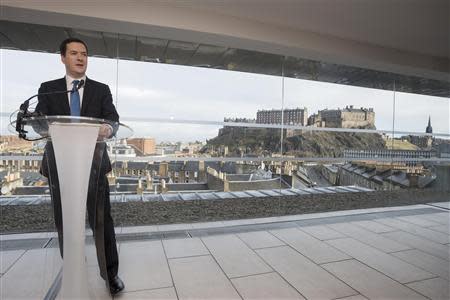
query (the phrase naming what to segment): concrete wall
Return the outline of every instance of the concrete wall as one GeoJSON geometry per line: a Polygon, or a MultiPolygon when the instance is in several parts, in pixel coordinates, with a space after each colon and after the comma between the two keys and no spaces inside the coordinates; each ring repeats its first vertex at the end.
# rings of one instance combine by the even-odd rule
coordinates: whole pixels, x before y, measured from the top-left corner
{"type": "Polygon", "coordinates": [[[224,181],[221,179],[211,174],[207,173],[207,183],[208,189],[219,191],[224,191],[224,181]]]}
{"type": "Polygon", "coordinates": [[[443,166],[436,165],[438,166],[434,166],[434,167],[436,174],[436,179],[433,185],[432,184],[432,188],[438,191],[444,191],[449,192],[450,190],[450,166],[446,165],[448,166],[442,165],[443,166]]]}
{"type": "MultiPolygon", "coordinates": [[[[412,190],[380,191],[352,193],[325,194],[255,198],[246,198],[218,200],[171,201],[159,202],[140,202],[112,203],[112,213],[116,226],[134,226],[158,224],[203,222],[214,221],[264,217],[344,210],[365,208],[399,206],[444,201],[450,198],[450,192],[439,192],[428,189],[424,190],[412,190]]],[[[0,221],[0,232],[5,233],[39,231],[54,231],[52,208],[48,203],[44,205],[10,206],[2,206],[2,217],[0,221]]]]}
{"type": "Polygon", "coordinates": [[[173,184],[167,183],[166,186],[169,192],[174,191],[178,191],[197,190],[208,190],[208,185],[204,183],[181,183],[173,184]]]}
{"type": "Polygon", "coordinates": [[[280,187],[280,182],[278,178],[274,178],[276,179],[267,180],[255,181],[228,181],[229,191],[240,191],[251,190],[272,189],[279,189],[280,187]]]}
{"type": "Polygon", "coordinates": [[[337,185],[338,183],[338,175],[339,175],[338,171],[335,172],[324,166],[321,166],[321,173],[325,178],[325,179],[333,185],[337,185]]]}

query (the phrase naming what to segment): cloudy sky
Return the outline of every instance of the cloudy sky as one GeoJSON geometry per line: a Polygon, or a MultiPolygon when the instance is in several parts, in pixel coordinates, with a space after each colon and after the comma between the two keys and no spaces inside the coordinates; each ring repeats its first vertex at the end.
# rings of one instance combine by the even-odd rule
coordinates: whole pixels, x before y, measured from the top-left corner
{"type": "MultiPolygon", "coordinates": [[[[282,109],[284,88],[284,108],[306,107],[309,114],[315,113],[320,109],[329,109],[342,108],[348,105],[373,108],[376,114],[376,129],[391,131],[395,117],[395,130],[401,131],[424,132],[430,115],[435,133],[449,133],[449,99],[420,95],[402,93],[288,78],[283,81],[281,77],[190,67],[90,57],[87,76],[108,84],[112,91],[118,111],[122,119],[134,129],[136,137],[150,136],[156,138],[157,142],[168,141],[186,141],[203,140],[216,136],[220,126],[204,125],[173,124],[154,122],[135,122],[125,121],[130,118],[139,118],[176,120],[223,121],[223,117],[238,117],[255,118],[258,109],[282,109]],[[394,93],[395,95],[395,116],[394,113],[394,93]]],[[[41,82],[63,77],[66,72],[57,54],[53,54],[7,50],[1,50],[0,110],[2,118],[1,134],[7,133],[5,116],[18,108],[21,102],[36,93],[41,82]]]]}

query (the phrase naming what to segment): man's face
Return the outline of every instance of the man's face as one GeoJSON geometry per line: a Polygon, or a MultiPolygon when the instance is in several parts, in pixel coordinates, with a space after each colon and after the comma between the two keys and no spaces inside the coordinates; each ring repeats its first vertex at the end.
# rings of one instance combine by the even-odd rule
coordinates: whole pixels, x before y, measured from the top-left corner
{"type": "Polygon", "coordinates": [[[87,68],[87,50],[85,46],[81,43],[76,42],[72,42],[67,44],[65,56],[61,55],[61,60],[65,66],[67,74],[75,78],[79,78],[84,76],[87,68]]]}

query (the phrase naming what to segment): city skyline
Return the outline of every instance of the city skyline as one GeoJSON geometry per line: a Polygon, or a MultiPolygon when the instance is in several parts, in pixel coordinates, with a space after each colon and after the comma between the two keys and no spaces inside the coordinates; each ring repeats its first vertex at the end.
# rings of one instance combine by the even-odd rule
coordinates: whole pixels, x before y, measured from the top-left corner
{"type": "MultiPolygon", "coordinates": [[[[89,57],[88,77],[109,84],[119,113],[123,120],[135,118],[146,119],[189,120],[223,122],[223,118],[256,118],[257,110],[308,107],[308,116],[320,110],[342,108],[352,105],[356,108],[363,107],[372,107],[376,114],[375,125],[377,129],[392,131],[395,96],[395,130],[402,131],[424,132],[430,115],[435,133],[449,134],[449,99],[445,98],[380,90],[274,76],[173,65],[89,57]]],[[[37,92],[40,82],[62,77],[64,73],[64,66],[60,63],[58,54],[28,52],[2,49],[1,53],[2,67],[2,87],[0,109],[2,120],[1,134],[9,134],[5,127],[7,115],[18,108],[21,102],[37,92]],[[41,73],[21,71],[30,66],[41,73]]],[[[152,122],[125,122],[135,130],[135,137],[153,137],[159,142],[192,141],[209,139],[216,136],[221,126],[194,124],[180,124],[152,122]]]]}

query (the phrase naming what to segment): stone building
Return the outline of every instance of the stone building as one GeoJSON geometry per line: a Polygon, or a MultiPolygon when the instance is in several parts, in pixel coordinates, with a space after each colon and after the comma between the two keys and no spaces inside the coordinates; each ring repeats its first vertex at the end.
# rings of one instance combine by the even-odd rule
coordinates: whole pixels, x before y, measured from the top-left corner
{"type": "Polygon", "coordinates": [[[319,127],[338,128],[356,128],[375,129],[375,113],[372,108],[355,108],[351,105],[341,109],[329,110],[327,109],[319,111],[318,114],[313,114],[308,120],[308,125],[313,126],[319,127]]]}
{"type": "Polygon", "coordinates": [[[369,160],[382,159],[388,159],[394,162],[400,161],[405,163],[407,165],[414,165],[420,162],[424,158],[428,159],[437,157],[437,152],[429,150],[395,150],[387,149],[365,150],[345,149],[343,152],[343,157],[347,159],[365,159],[369,160]]]}
{"type": "Polygon", "coordinates": [[[138,155],[149,155],[156,154],[156,148],[155,139],[153,138],[133,138],[131,139],[127,139],[127,144],[134,147],[135,150],[138,155]]]}
{"type": "Polygon", "coordinates": [[[216,170],[210,167],[207,167],[207,181],[208,189],[213,190],[226,192],[233,191],[259,190],[266,189],[272,189],[289,188],[289,185],[278,177],[272,177],[272,172],[259,169],[249,174],[232,174],[216,170]]]}
{"type": "Polygon", "coordinates": [[[307,108],[301,108],[278,110],[259,110],[257,113],[256,123],[261,124],[281,124],[283,119],[283,124],[288,125],[297,125],[306,126],[308,119],[307,112],[307,108]]]}
{"type": "Polygon", "coordinates": [[[154,180],[158,181],[163,178],[168,183],[191,183],[206,182],[206,169],[209,168],[229,173],[236,173],[236,163],[232,162],[188,161],[151,162],[137,161],[113,161],[113,171],[111,176],[118,177],[130,176],[131,177],[138,177],[149,176],[154,180]]]}
{"type": "Polygon", "coordinates": [[[129,158],[136,157],[136,152],[134,147],[127,145],[127,142],[124,140],[119,143],[115,143],[114,141],[107,142],[107,148],[108,154],[110,157],[114,157],[129,158]]]}
{"type": "Polygon", "coordinates": [[[256,121],[256,119],[246,118],[226,118],[225,116],[224,121],[224,122],[229,123],[255,123],[256,121]]]}
{"type": "Polygon", "coordinates": [[[442,143],[437,146],[437,156],[440,158],[450,158],[450,143],[442,143]]]}
{"type": "Polygon", "coordinates": [[[18,187],[24,186],[23,185],[23,179],[20,175],[20,172],[16,171],[14,172],[8,172],[4,177],[1,182],[1,187],[0,194],[3,195],[12,194],[10,193],[18,187]]]}
{"type": "Polygon", "coordinates": [[[307,125],[309,126],[320,127],[325,127],[325,123],[326,122],[322,121],[320,111],[316,114],[313,114],[308,117],[307,125]]]}
{"type": "Polygon", "coordinates": [[[375,190],[390,190],[403,188],[426,188],[433,184],[436,178],[436,175],[423,168],[418,167],[410,170],[405,166],[403,168],[399,165],[391,167],[389,164],[382,165],[381,163],[374,164],[356,163],[347,163],[339,167],[337,185],[355,185],[369,188],[375,190]]]}
{"type": "Polygon", "coordinates": [[[13,135],[8,135],[4,136],[0,136],[0,148],[2,152],[12,152],[27,151],[31,150],[33,146],[33,142],[22,139],[17,136],[13,135]]]}
{"type": "Polygon", "coordinates": [[[35,153],[31,153],[24,155],[21,153],[9,153],[8,155],[4,155],[0,161],[0,171],[8,170],[15,171],[21,171],[38,172],[40,168],[42,157],[40,154],[35,153]]]}
{"type": "MultiPolygon", "coordinates": [[[[426,149],[428,150],[432,148],[433,142],[433,137],[430,135],[407,135],[406,140],[422,149],[426,149]]],[[[428,124],[426,128],[425,133],[430,134],[434,133],[431,124],[431,117],[429,117],[428,124]]]]}

